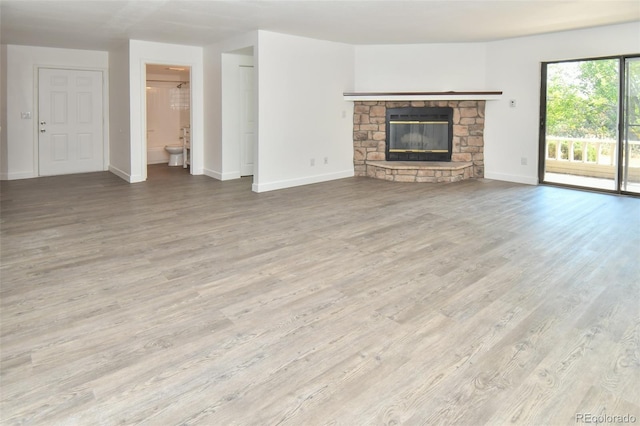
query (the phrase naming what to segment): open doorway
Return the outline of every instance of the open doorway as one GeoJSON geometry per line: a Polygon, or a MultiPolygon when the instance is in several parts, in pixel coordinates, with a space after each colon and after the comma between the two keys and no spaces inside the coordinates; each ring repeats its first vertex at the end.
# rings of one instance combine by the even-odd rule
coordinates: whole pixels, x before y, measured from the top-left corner
{"type": "Polygon", "coordinates": [[[181,170],[185,173],[190,173],[191,158],[192,154],[191,145],[191,106],[190,67],[186,66],[161,64],[146,64],[146,134],[147,172],[151,167],[156,172],[161,169],[175,173],[181,170]]]}
{"type": "Polygon", "coordinates": [[[256,75],[254,68],[253,47],[247,47],[222,54],[222,143],[224,156],[222,160],[223,179],[229,179],[252,176],[255,182],[258,170],[257,124],[256,75]]]}
{"type": "Polygon", "coordinates": [[[240,122],[240,172],[241,176],[254,176],[254,157],[256,134],[256,123],[254,111],[254,68],[252,64],[238,65],[239,79],[239,95],[240,99],[239,106],[240,110],[239,114],[240,122]]]}

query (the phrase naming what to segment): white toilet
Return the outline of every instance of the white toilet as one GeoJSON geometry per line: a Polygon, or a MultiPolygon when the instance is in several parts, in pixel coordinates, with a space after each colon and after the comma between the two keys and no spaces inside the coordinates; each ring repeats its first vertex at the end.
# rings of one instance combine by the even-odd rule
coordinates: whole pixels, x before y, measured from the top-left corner
{"type": "Polygon", "coordinates": [[[170,154],[169,159],[168,166],[183,166],[183,147],[180,145],[165,145],[165,150],[170,154]]]}

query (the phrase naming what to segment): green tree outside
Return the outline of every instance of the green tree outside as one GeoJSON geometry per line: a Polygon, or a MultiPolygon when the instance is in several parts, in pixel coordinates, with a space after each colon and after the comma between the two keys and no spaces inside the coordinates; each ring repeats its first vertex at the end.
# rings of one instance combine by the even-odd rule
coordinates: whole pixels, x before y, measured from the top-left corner
{"type": "Polygon", "coordinates": [[[547,134],[552,136],[578,138],[598,138],[615,139],[617,134],[618,99],[619,87],[619,62],[615,59],[578,62],[567,62],[548,65],[547,99],[547,134]]]}

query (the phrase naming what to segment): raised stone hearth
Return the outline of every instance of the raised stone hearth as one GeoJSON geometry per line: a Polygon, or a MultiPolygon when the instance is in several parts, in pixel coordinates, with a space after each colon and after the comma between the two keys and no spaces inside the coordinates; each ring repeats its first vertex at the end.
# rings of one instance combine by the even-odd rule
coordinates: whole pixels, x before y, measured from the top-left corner
{"type": "Polygon", "coordinates": [[[484,176],[484,126],[485,100],[439,100],[437,101],[354,101],[354,123],[353,134],[355,175],[401,182],[453,182],[470,178],[480,178],[484,176]],[[453,134],[451,162],[416,161],[398,162],[390,162],[385,159],[386,119],[386,108],[405,108],[408,107],[453,107],[453,134]]]}
{"type": "Polygon", "coordinates": [[[432,183],[449,182],[454,182],[473,177],[473,162],[467,162],[407,161],[366,161],[367,171],[367,176],[375,178],[398,182],[428,182],[432,183]]]}

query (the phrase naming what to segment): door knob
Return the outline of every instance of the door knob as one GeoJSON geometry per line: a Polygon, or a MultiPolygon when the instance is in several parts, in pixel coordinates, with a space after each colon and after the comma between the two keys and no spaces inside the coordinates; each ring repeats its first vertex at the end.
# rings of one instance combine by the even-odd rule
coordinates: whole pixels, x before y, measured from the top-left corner
{"type": "Polygon", "coordinates": [[[41,121],[40,124],[42,125],[46,125],[46,122],[45,121],[41,121]]]}
{"type": "Polygon", "coordinates": [[[46,130],[44,129],[40,129],[41,134],[42,133],[46,132],[46,130]]]}

